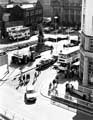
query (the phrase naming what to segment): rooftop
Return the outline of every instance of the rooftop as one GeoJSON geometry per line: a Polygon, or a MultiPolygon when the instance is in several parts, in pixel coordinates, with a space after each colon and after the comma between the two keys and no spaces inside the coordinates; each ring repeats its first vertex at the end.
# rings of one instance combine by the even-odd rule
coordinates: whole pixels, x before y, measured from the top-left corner
{"type": "Polygon", "coordinates": [[[20,7],[23,9],[29,8],[33,8],[34,6],[34,4],[24,4],[20,7]]]}
{"type": "MultiPolygon", "coordinates": [[[[35,3],[39,0],[10,0],[12,4],[13,3],[35,3]]],[[[0,5],[3,5],[1,4],[5,5],[9,3],[9,0],[0,0],[0,5]]]]}
{"type": "Polygon", "coordinates": [[[69,54],[78,50],[80,50],[80,46],[73,46],[75,47],[70,47],[63,49],[63,50],[60,54],[59,52],[60,56],[62,54],[69,54]]]}

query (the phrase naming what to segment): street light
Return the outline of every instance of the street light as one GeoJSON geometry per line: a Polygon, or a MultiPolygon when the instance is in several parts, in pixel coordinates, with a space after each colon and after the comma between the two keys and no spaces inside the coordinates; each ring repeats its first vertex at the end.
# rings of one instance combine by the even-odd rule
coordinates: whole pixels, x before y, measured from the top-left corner
{"type": "MultiPolygon", "coordinates": [[[[55,29],[56,33],[54,34],[57,35],[57,30],[56,31],[57,22],[58,17],[56,15],[54,18],[55,25],[55,29]]],[[[56,55],[57,53],[57,36],[56,37],[56,55]]]]}

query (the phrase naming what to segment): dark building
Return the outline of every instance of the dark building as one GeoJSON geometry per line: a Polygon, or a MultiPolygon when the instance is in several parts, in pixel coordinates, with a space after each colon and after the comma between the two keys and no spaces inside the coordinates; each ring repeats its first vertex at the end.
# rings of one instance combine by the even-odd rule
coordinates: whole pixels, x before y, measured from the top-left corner
{"type": "Polygon", "coordinates": [[[60,20],[60,23],[63,25],[69,25],[73,26],[78,25],[80,26],[81,22],[81,8],[82,0],[51,0],[51,4],[53,11],[53,16],[51,17],[58,16],[60,20]]]}
{"type": "Polygon", "coordinates": [[[3,24],[5,24],[5,27],[17,26],[19,25],[30,26],[32,30],[33,29],[36,29],[39,23],[41,23],[43,19],[43,10],[42,6],[38,0],[32,0],[29,4],[28,0],[27,3],[25,0],[24,2],[21,0],[19,2],[16,0],[13,2],[9,0],[9,3],[12,3],[10,4],[2,4],[2,6],[0,6],[0,22],[3,24]]]}
{"type": "Polygon", "coordinates": [[[1,29],[2,18],[4,11],[3,7],[1,5],[0,8],[0,27],[1,29]]]}
{"type": "Polygon", "coordinates": [[[51,6],[51,0],[39,0],[41,4],[43,7],[43,16],[46,17],[51,17],[53,13],[53,10],[51,6]]]}
{"type": "Polygon", "coordinates": [[[59,18],[59,23],[62,25],[72,25],[70,26],[79,25],[80,27],[81,21],[81,8],[82,0],[39,0],[41,3],[43,7],[44,11],[44,17],[51,17],[52,19],[56,16],[60,17],[59,18]]]}
{"type": "Polygon", "coordinates": [[[25,6],[24,5],[21,6],[22,9],[23,9],[24,12],[24,24],[25,26],[32,26],[32,29],[36,29],[38,24],[40,24],[43,21],[43,9],[39,1],[37,3],[29,4],[29,5],[25,6]],[[29,5],[31,5],[31,7],[29,7],[29,5]],[[27,7],[28,6],[28,7],[27,7]]]}

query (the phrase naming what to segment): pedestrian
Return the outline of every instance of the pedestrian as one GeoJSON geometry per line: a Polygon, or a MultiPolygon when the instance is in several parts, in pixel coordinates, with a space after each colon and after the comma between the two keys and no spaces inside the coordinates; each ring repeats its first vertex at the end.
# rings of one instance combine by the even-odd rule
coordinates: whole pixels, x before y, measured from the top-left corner
{"type": "Polygon", "coordinates": [[[51,55],[53,52],[53,46],[50,47],[51,51],[51,55]]]}
{"type": "Polygon", "coordinates": [[[37,72],[35,72],[33,82],[32,84],[34,85],[37,79],[37,72]]]}
{"type": "Polygon", "coordinates": [[[58,96],[58,90],[55,90],[55,96],[58,96]]]}
{"type": "Polygon", "coordinates": [[[40,75],[41,71],[37,71],[37,77],[40,75]]]}
{"type": "Polygon", "coordinates": [[[37,72],[35,72],[34,77],[35,78],[37,79],[37,72]]]}
{"type": "Polygon", "coordinates": [[[49,85],[49,89],[50,91],[52,87],[52,83],[50,83],[49,85]]]}
{"type": "Polygon", "coordinates": [[[56,76],[56,84],[58,85],[59,76],[56,76]]]}
{"type": "Polygon", "coordinates": [[[55,89],[56,80],[54,78],[53,83],[53,89],[55,89]]]}
{"type": "Polygon", "coordinates": [[[48,95],[50,96],[52,89],[52,83],[49,84],[48,95]]]}

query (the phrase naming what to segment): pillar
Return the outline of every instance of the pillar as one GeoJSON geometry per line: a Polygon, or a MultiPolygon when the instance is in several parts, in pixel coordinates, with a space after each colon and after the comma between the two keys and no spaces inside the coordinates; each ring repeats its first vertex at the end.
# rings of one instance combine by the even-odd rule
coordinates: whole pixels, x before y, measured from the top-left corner
{"type": "Polygon", "coordinates": [[[85,37],[85,50],[89,50],[89,38],[87,37],[85,37]]]}
{"type": "Polygon", "coordinates": [[[83,85],[86,86],[88,85],[88,58],[86,57],[84,57],[84,67],[83,71],[84,69],[83,74],[83,85]]]}

